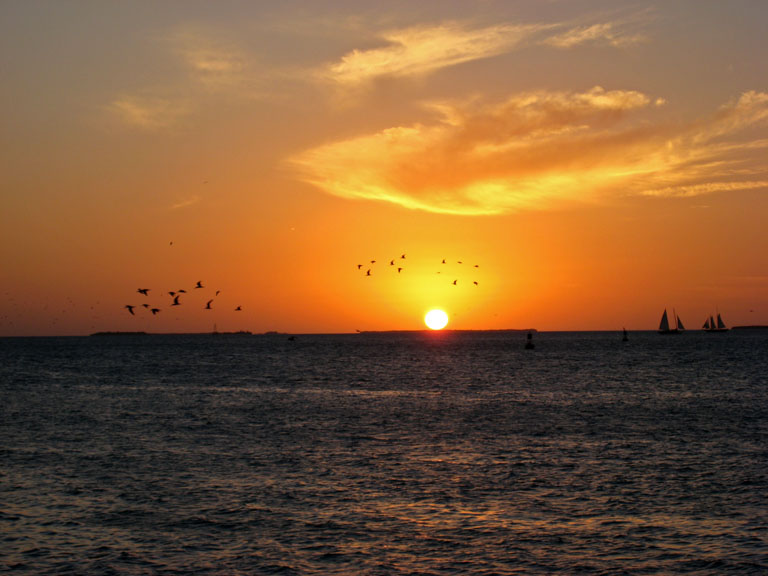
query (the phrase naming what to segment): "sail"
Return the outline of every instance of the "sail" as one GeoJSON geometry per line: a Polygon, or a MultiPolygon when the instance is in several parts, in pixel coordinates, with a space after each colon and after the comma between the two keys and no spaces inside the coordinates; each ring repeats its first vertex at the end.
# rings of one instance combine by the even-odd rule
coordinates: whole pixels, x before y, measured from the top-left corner
{"type": "Polygon", "coordinates": [[[667,313],[667,310],[665,309],[662,317],[660,322],[659,329],[661,331],[669,331],[669,325],[667,313]]]}
{"type": "Polygon", "coordinates": [[[726,327],[719,313],[717,315],[717,328],[720,329],[725,329],[726,327]]]}
{"type": "Polygon", "coordinates": [[[707,318],[702,328],[705,330],[709,330],[711,329],[710,320],[711,319],[707,318]]]}
{"type": "Polygon", "coordinates": [[[685,328],[682,322],[679,317],[679,316],[676,315],[676,319],[677,329],[680,330],[685,330],[685,328]]]}

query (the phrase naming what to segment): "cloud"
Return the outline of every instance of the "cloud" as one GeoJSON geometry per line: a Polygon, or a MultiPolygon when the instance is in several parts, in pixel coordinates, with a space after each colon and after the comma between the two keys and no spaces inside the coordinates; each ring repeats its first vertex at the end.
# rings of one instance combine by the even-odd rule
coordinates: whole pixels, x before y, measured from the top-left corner
{"type": "Polygon", "coordinates": [[[206,89],[213,91],[224,91],[241,93],[249,89],[250,80],[255,76],[250,69],[253,62],[253,57],[232,44],[211,32],[188,26],[177,30],[166,38],[165,42],[171,47],[171,51],[180,58],[191,81],[206,89]]]}
{"type": "Polygon", "coordinates": [[[645,37],[639,34],[630,33],[620,30],[620,26],[615,23],[608,22],[576,27],[570,29],[563,33],[544,39],[541,43],[560,48],[572,48],[586,43],[605,44],[615,47],[621,47],[640,43],[645,41],[645,37]]]}
{"type": "Polygon", "coordinates": [[[597,87],[584,92],[534,92],[517,94],[498,104],[479,101],[435,103],[428,108],[437,117],[433,122],[386,129],[380,132],[331,143],[306,151],[291,160],[300,177],[330,194],[345,198],[387,201],[407,208],[454,214],[498,214],[530,208],[544,208],[565,202],[595,200],[614,194],[693,195],[763,186],[768,177],[759,156],[766,140],[738,138],[745,127],[764,125],[768,119],[768,95],[750,91],[708,119],[683,128],[650,123],[648,115],[663,102],[636,91],[607,90],[597,87]]]}
{"type": "Polygon", "coordinates": [[[146,131],[155,131],[167,128],[177,124],[188,112],[188,108],[186,104],[165,99],[129,96],[120,96],[108,105],[107,109],[124,124],[134,128],[146,131]]]}
{"type": "Polygon", "coordinates": [[[323,77],[344,86],[358,86],[379,77],[394,76],[421,76],[449,66],[498,55],[508,51],[535,32],[545,27],[540,25],[512,25],[506,24],[474,29],[469,29],[458,23],[447,23],[442,25],[413,27],[384,33],[381,37],[387,45],[366,50],[355,50],[343,56],[341,60],[326,67],[321,73],[323,77]]]}
{"type": "Polygon", "coordinates": [[[201,196],[195,195],[180,201],[174,204],[169,207],[173,210],[184,208],[194,205],[198,203],[202,200],[201,196]]]}

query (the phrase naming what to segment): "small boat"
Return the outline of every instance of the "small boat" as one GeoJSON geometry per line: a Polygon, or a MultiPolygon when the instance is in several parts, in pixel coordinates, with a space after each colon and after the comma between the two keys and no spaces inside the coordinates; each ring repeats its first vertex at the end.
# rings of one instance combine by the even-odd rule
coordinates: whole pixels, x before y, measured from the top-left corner
{"type": "Polygon", "coordinates": [[[720,314],[717,312],[717,321],[715,321],[712,315],[707,318],[703,326],[703,330],[707,332],[726,332],[729,330],[723,321],[720,314]]]}
{"type": "Polygon", "coordinates": [[[658,332],[660,334],[678,334],[685,330],[682,322],[673,309],[673,315],[675,319],[675,328],[670,327],[669,318],[668,320],[667,310],[665,309],[662,316],[659,327],[658,332]]]}
{"type": "Polygon", "coordinates": [[[534,349],[535,347],[534,342],[533,344],[532,337],[533,337],[531,332],[528,332],[527,335],[526,339],[526,343],[524,347],[526,349],[534,349]]]}
{"type": "Polygon", "coordinates": [[[628,334],[626,328],[623,328],[623,335],[622,340],[623,342],[627,342],[628,340],[628,334]]]}

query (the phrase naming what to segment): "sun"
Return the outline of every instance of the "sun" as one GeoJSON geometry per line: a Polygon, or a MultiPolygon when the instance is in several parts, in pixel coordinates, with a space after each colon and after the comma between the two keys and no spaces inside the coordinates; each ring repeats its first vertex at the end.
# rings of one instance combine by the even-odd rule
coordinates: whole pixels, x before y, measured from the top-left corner
{"type": "Polygon", "coordinates": [[[449,318],[445,311],[438,309],[432,309],[426,313],[424,320],[425,324],[432,330],[441,330],[447,325],[449,318]]]}

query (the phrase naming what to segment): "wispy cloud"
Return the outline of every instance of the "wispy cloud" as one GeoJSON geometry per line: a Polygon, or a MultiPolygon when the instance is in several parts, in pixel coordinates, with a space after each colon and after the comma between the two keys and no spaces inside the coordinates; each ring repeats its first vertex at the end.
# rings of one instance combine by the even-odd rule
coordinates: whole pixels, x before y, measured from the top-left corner
{"type": "Polygon", "coordinates": [[[198,203],[202,200],[201,196],[195,195],[180,201],[174,204],[169,207],[173,210],[184,208],[194,205],[198,203]]]}
{"type": "Polygon", "coordinates": [[[181,118],[188,114],[188,106],[184,103],[159,98],[128,96],[120,96],[114,100],[107,106],[108,110],[123,123],[131,127],[145,131],[155,131],[167,128],[177,124],[181,118]]]}
{"type": "Polygon", "coordinates": [[[622,26],[614,22],[606,22],[571,28],[564,32],[544,39],[542,43],[561,48],[570,48],[584,44],[605,44],[615,47],[621,47],[640,43],[646,40],[644,35],[624,30],[622,26]]]}
{"type": "Polygon", "coordinates": [[[745,126],[764,125],[768,116],[768,95],[750,91],[709,119],[691,126],[675,128],[650,122],[648,116],[663,101],[635,91],[607,90],[598,87],[585,92],[534,92],[516,95],[501,103],[467,102],[444,102],[430,106],[439,118],[430,124],[395,127],[373,134],[332,143],[305,152],[292,160],[304,179],[331,194],[347,198],[379,200],[395,203],[407,208],[457,214],[490,214],[550,206],[554,203],[588,200],[612,194],[694,195],[720,191],[761,187],[768,178],[765,167],[755,159],[763,141],[737,138],[745,126]]]}
{"type": "Polygon", "coordinates": [[[250,69],[253,64],[254,57],[230,42],[223,40],[212,32],[186,26],[169,35],[166,41],[183,64],[191,81],[209,90],[242,93],[247,90],[255,76],[250,69]]]}
{"type": "Polygon", "coordinates": [[[358,86],[379,77],[394,76],[421,76],[445,67],[501,54],[508,51],[528,37],[545,27],[541,25],[513,25],[507,24],[471,29],[459,23],[446,23],[441,25],[420,26],[386,32],[380,36],[386,45],[366,50],[355,50],[344,55],[341,60],[326,67],[320,75],[344,86],[358,86]]]}

